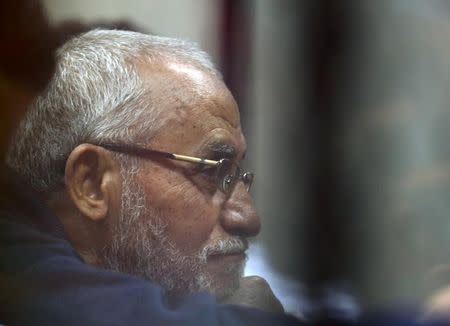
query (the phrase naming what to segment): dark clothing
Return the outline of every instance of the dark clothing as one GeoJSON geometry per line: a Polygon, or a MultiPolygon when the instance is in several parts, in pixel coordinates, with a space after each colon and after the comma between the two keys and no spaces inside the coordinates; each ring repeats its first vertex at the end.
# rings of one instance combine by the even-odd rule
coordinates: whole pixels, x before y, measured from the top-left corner
{"type": "Polygon", "coordinates": [[[13,325],[251,325],[290,325],[299,324],[298,320],[285,315],[276,315],[249,308],[216,304],[211,296],[204,294],[191,295],[185,302],[175,309],[168,307],[165,291],[160,287],[144,280],[121,273],[99,269],[86,264],[66,239],[63,228],[59,221],[34,193],[10,171],[2,167],[3,172],[0,181],[0,324],[13,325]]]}

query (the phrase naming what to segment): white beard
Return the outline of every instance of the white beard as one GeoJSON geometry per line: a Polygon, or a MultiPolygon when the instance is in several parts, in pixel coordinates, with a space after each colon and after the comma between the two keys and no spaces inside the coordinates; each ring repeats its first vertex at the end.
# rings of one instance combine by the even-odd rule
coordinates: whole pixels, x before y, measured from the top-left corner
{"type": "Polygon", "coordinates": [[[135,179],[131,173],[124,175],[120,220],[112,228],[112,242],[99,254],[102,267],[140,277],[158,284],[167,290],[170,297],[179,298],[194,292],[207,292],[214,295],[220,299],[233,293],[239,285],[239,280],[243,271],[244,263],[237,266],[230,266],[229,272],[235,274],[236,283],[231,286],[224,286],[219,283],[205,271],[207,259],[210,254],[236,250],[246,246],[246,241],[239,238],[218,241],[212,245],[207,246],[194,256],[184,256],[168,238],[166,232],[167,227],[164,216],[158,211],[146,204],[144,189],[135,179]]]}

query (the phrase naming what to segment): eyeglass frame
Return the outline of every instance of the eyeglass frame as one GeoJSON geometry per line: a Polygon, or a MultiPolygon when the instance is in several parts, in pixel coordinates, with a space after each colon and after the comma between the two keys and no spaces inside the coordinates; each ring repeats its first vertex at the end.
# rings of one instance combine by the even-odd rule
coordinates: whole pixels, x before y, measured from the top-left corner
{"type": "Polygon", "coordinates": [[[168,159],[186,162],[213,166],[217,168],[216,177],[217,181],[217,185],[221,191],[227,195],[229,195],[233,192],[234,188],[239,181],[242,181],[246,187],[246,191],[249,192],[254,180],[254,173],[251,171],[242,171],[238,164],[227,158],[223,158],[219,160],[214,160],[179,154],[172,153],[133,145],[112,143],[88,143],[93,145],[102,147],[108,150],[124,154],[147,158],[152,155],[158,155],[168,159]],[[219,180],[218,172],[220,166],[228,162],[236,167],[236,171],[235,175],[226,174],[219,180]],[[225,187],[225,183],[228,183],[228,188],[225,187]],[[233,180],[228,179],[230,176],[233,180]]]}

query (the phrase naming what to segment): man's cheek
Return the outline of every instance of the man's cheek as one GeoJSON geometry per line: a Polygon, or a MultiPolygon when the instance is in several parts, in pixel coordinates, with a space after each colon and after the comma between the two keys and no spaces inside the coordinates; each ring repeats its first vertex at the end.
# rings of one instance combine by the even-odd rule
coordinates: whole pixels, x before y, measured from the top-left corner
{"type": "Polygon", "coordinates": [[[216,210],[210,198],[188,183],[185,183],[174,186],[167,190],[165,197],[167,200],[167,206],[171,207],[174,214],[180,216],[183,216],[184,221],[188,223],[205,223],[209,220],[216,210]]]}
{"type": "Polygon", "coordinates": [[[170,231],[175,239],[172,239],[179,245],[182,250],[186,250],[186,253],[193,254],[197,254],[209,239],[214,228],[215,228],[217,220],[216,216],[218,215],[217,210],[208,203],[205,202],[203,198],[199,197],[193,196],[180,207],[180,212],[171,220],[170,231]]]}

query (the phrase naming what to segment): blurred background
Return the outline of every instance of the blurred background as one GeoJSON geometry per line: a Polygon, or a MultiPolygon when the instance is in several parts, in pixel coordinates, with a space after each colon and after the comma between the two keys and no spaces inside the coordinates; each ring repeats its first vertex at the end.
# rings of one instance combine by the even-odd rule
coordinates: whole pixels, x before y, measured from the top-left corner
{"type": "Polygon", "coordinates": [[[400,304],[419,304],[435,290],[450,283],[450,132],[448,126],[450,122],[450,0],[315,1],[285,0],[44,0],[48,13],[54,23],[74,28],[74,21],[93,25],[114,21],[137,30],[195,41],[210,54],[223,73],[226,82],[240,105],[243,125],[248,142],[247,165],[257,173],[253,193],[263,224],[262,233],[251,248],[247,273],[265,276],[290,313],[302,315],[321,305],[352,316],[361,309],[373,309],[400,304]]]}

